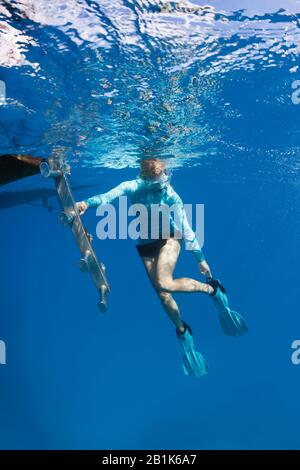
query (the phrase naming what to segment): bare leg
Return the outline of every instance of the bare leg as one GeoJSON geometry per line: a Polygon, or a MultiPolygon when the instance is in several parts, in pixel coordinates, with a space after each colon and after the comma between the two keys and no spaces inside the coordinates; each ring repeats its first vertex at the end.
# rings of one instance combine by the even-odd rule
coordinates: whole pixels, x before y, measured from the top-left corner
{"type": "Polygon", "coordinates": [[[167,292],[163,292],[158,289],[156,279],[156,274],[157,270],[156,263],[156,258],[142,258],[144,265],[150,280],[158,296],[165,311],[168,315],[177,328],[182,332],[184,331],[184,327],[181,318],[179,309],[177,304],[171,294],[167,292]]]}
{"type": "Polygon", "coordinates": [[[158,287],[161,292],[173,293],[177,292],[184,293],[188,293],[201,292],[209,294],[213,293],[213,288],[208,284],[189,278],[182,278],[174,279],[173,274],[180,251],[180,242],[176,239],[170,238],[164,246],[160,250],[156,266],[156,282],[158,287]]]}

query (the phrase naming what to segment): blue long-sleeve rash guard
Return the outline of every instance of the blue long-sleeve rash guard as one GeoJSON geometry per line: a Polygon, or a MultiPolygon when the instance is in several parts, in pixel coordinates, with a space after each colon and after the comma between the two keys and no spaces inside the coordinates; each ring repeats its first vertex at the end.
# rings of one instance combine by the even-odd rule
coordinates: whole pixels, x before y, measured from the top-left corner
{"type": "MultiPolygon", "coordinates": [[[[143,204],[149,210],[154,205],[167,206],[171,209],[170,213],[170,233],[180,233],[185,241],[186,248],[192,251],[198,263],[206,259],[201,249],[195,234],[189,225],[183,203],[180,197],[168,183],[163,189],[157,190],[153,190],[146,185],[143,179],[138,177],[134,180],[123,182],[106,193],[94,196],[89,198],[84,201],[89,207],[95,207],[102,205],[110,204],[118,198],[122,196],[127,196],[130,200],[132,204],[143,204]]],[[[144,244],[153,242],[154,240],[150,238],[144,239],[139,237],[139,244],[144,244]]],[[[158,238],[162,238],[161,227],[159,227],[160,235],[158,238]]],[[[151,216],[148,217],[149,224],[151,224],[151,216]]]]}

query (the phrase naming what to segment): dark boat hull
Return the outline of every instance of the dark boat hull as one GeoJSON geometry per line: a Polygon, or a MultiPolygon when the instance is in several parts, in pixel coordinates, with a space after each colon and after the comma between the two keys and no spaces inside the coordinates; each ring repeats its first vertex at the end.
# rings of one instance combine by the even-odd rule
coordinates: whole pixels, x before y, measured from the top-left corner
{"type": "Polygon", "coordinates": [[[39,167],[41,162],[46,161],[46,159],[37,157],[33,157],[29,155],[12,155],[9,154],[0,156],[0,185],[4,185],[11,182],[30,176],[40,173],[39,167]]]}

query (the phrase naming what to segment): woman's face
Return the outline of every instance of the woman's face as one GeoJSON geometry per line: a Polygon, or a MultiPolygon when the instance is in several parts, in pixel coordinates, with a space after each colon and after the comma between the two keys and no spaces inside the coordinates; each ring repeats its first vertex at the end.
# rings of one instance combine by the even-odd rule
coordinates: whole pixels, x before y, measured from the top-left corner
{"type": "Polygon", "coordinates": [[[153,175],[147,175],[147,177],[143,177],[144,180],[147,186],[152,189],[156,189],[160,190],[164,188],[169,182],[170,178],[170,176],[166,168],[163,168],[161,172],[161,173],[153,175]]]}

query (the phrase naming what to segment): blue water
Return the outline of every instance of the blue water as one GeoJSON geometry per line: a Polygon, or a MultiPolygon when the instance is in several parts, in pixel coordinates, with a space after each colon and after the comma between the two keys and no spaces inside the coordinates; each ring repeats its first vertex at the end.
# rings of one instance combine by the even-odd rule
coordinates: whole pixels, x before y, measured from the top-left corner
{"type": "MultiPolygon", "coordinates": [[[[210,373],[201,379],[184,376],[181,366],[181,352],[172,324],[164,313],[146,277],[132,241],[95,240],[96,250],[106,265],[111,288],[108,313],[103,317],[96,308],[96,292],[88,276],[78,270],[78,252],[70,232],[58,224],[59,209],[52,183],[38,176],[0,187],[1,230],[1,256],[0,337],[7,345],[7,365],[0,365],[0,448],[193,449],[300,449],[299,367],[291,363],[291,343],[300,337],[299,306],[299,193],[300,140],[299,127],[300,105],[292,104],[292,82],[299,79],[300,2],[290,0],[250,1],[211,1],[208,7],[199,9],[200,1],[180,2],[115,0],[37,1],[24,0],[0,3],[0,79],[6,83],[7,96],[0,106],[0,153],[22,153],[37,156],[57,155],[70,161],[72,168],[72,186],[77,200],[108,190],[125,179],[135,178],[140,158],[153,155],[166,159],[174,169],[173,185],[186,203],[205,203],[205,253],[215,275],[221,278],[228,289],[232,305],[247,318],[250,333],[239,339],[223,337],[210,299],[199,294],[176,296],[184,319],[192,325],[196,344],[209,363],[210,373]],[[41,202],[47,196],[48,210],[41,202]]],[[[192,254],[182,252],[176,272],[180,275],[199,276],[192,254]]],[[[94,209],[86,215],[86,224],[94,234],[97,220],[94,209]]]]}

